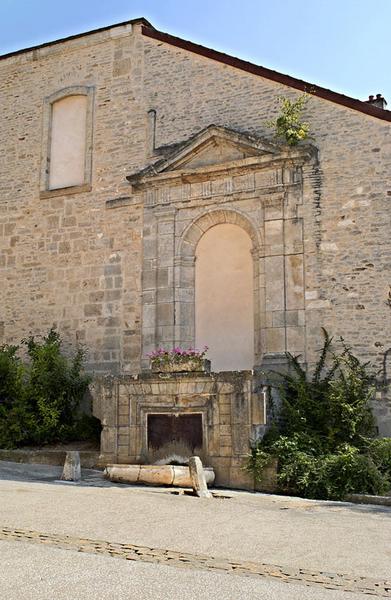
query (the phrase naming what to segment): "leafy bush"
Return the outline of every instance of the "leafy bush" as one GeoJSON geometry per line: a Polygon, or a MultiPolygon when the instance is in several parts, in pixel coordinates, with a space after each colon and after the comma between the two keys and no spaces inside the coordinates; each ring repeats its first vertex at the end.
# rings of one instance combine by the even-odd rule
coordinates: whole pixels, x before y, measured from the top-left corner
{"type": "Polygon", "coordinates": [[[23,365],[17,355],[18,347],[5,345],[0,348],[0,446],[5,447],[16,445],[23,441],[29,417],[25,407],[24,396],[24,378],[25,370],[23,365]]]}
{"type": "Polygon", "coordinates": [[[282,375],[282,382],[280,386],[281,404],[278,423],[259,441],[253,444],[245,468],[257,480],[261,480],[263,468],[274,458],[278,458],[278,484],[281,491],[317,498],[340,499],[351,493],[383,494],[391,485],[391,440],[374,440],[375,431],[374,422],[369,403],[374,391],[374,375],[367,364],[362,364],[342,341],[342,350],[338,353],[332,352],[332,340],[324,330],[324,345],[312,377],[308,377],[297,357],[287,354],[290,367],[288,374],[282,375]]]}
{"type": "Polygon", "coordinates": [[[60,441],[64,442],[80,438],[82,425],[92,434],[96,429],[96,419],[79,413],[79,406],[88,388],[90,377],[83,373],[84,351],[79,348],[71,359],[63,355],[61,348],[61,338],[53,328],[46,336],[39,340],[32,337],[23,341],[30,362],[23,364],[17,354],[18,348],[5,346],[0,349],[0,447],[13,447],[25,444],[42,444],[60,441]]]}
{"type": "Polygon", "coordinates": [[[308,123],[302,121],[302,113],[309,98],[309,94],[303,94],[295,101],[290,100],[289,98],[281,97],[278,98],[281,111],[279,116],[274,120],[266,124],[275,129],[276,136],[279,137],[284,138],[288,145],[293,146],[297,145],[299,142],[309,138],[309,131],[310,127],[308,123]]]}
{"type": "Polygon", "coordinates": [[[368,454],[376,464],[381,472],[388,477],[391,483],[391,438],[379,438],[371,440],[370,444],[368,448],[368,454]]]}
{"type": "Polygon", "coordinates": [[[20,395],[20,393],[23,381],[23,368],[20,360],[17,356],[18,346],[11,346],[5,345],[0,347],[0,406],[10,407],[14,398],[20,395]]]}

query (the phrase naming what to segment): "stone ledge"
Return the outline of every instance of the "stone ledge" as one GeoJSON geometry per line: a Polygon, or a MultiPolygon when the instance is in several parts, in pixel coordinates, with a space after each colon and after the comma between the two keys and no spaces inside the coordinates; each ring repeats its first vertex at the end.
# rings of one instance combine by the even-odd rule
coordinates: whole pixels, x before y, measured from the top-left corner
{"type": "Polygon", "coordinates": [[[116,198],[110,199],[106,201],[105,205],[107,209],[111,209],[141,204],[142,202],[139,197],[129,196],[124,196],[116,198]]]}
{"type": "Polygon", "coordinates": [[[391,495],[385,496],[380,496],[364,494],[351,494],[346,497],[344,501],[360,504],[370,504],[386,506],[391,506],[391,495]]]}
{"type": "Polygon", "coordinates": [[[40,198],[45,199],[59,196],[70,195],[88,192],[92,191],[92,187],[91,184],[84,184],[80,185],[72,186],[62,188],[58,188],[47,190],[40,190],[40,198]]]}
{"type": "MultiPolygon", "coordinates": [[[[24,450],[18,449],[14,450],[0,449],[0,460],[5,461],[9,461],[19,463],[42,464],[57,466],[62,466],[64,463],[66,454],[66,450],[24,450]]],[[[81,466],[84,468],[90,468],[97,467],[99,462],[99,451],[81,450],[80,455],[81,466]]]]}

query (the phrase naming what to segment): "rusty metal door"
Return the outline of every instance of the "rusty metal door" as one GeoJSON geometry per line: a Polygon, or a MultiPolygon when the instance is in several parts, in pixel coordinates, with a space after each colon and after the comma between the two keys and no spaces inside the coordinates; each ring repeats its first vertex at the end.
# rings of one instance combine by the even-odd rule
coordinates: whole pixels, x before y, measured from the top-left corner
{"type": "Polygon", "coordinates": [[[199,414],[149,414],[147,423],[148,429],[148,447],[156,450],[171,442],[175,442],[182,443],[187,446],[193,451],[196,448],[202,448],[202,416],[199,414]]]}

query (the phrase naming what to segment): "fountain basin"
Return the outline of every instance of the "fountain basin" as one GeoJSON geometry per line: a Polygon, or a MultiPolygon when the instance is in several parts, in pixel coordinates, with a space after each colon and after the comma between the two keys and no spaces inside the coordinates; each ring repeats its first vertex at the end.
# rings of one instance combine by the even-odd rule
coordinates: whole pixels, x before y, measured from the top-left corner
{"type": "MultiPolygon", "coordinates": [[[[105,467],[104,473],[105,477],[114,482],[133,483],[137,483],[157,486],[161,485],[183,487],[192,487],[189,469],[187,466],[167,465],[148,465],[126,464],[110,464],[105,467]]],[[[207,485],[212,485],[215,479],[215,474],[213,468],[204,467],[204,471],[207,485]]]]}

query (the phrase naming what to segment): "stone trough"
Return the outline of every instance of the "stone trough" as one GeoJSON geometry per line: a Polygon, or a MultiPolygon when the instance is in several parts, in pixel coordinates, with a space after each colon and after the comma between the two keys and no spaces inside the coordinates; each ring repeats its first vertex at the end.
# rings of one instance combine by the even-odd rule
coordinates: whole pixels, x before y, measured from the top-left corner
{"type": "MultiPolygon", "coordinates": [[[[114,482],[136,484],[136,483],[159,486],[161,485],[183,487],[192,487],[192,482],[188,466],[166,465],[108,464],[104,471],[105,477],[114,482]]],[[[215,474],[213,468],[203,467],[207,485],[212,485],[215,479],[215,474]]]]}

